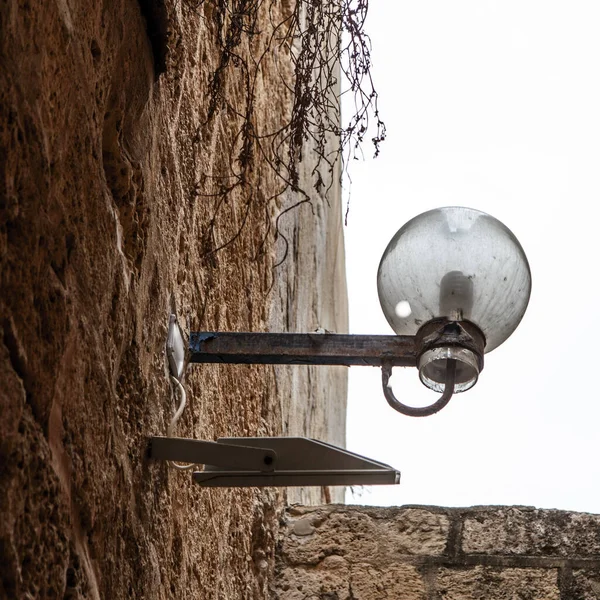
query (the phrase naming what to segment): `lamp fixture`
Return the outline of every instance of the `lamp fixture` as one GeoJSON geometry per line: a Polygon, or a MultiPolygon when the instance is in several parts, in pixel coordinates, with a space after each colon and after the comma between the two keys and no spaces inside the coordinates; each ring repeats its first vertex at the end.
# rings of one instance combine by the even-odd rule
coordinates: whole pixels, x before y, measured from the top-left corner
{"type": "MultiPolygon", "coordinates": [[[[483,356],[504,342],[516,328],[524,315],[531,291],[531,274],[526,256],[517,239],[505,225],[486,213],[463,207],[446,207],[427,211],[407,222],[394,236],[385,250],[378,269],[377,284],[380,303],[385,316],[396,335],[354,335],[323,333],[275,333],[191,332],[186,352],[175,318],[171,320],[167,348],[172,375],[180,380],[185,354],[190,363],[381,366],[383,394],[391,407],[404,415],[418,417],[433,415],[447,405],[453,394],[468,390],[476,384],[484,363],[483,356]],[[417,367],[422,384],[442,395],[426,408],[409,406],[397,399],[389,384],[393,367],[417,367]]],[[[275,480],[282,485],[309,485],[306,481],[323,482],[327,471],[311,469],[312,458],[299,464],[287,459],[296,455],[310,456],[309,447],[316,462],[327,462],[329,474],[337,484],[399,482],[399,474],[389,466],[317,442],[295,438],[236,438],[213,442],[200,442],[195,451],[199,457],[209,452],[215,466],[210,475],[194,476],[197,482],[206,485],[276,485],[275,480]],[[262,472],[243,470],[239,446],[258,448],[258,457],[269,451],[284,455],[282,473],[273,473],[272,463],[264,464],[262,472]],[[218,472],[221,466],[232,467],[233,471],[218,472]],[[344,468],[354,475],[342,476],[344,468]]],[[[189,445],[183,448],[176,438],[153,438],[152,457],[167,460],[190,460],[189,445]]]]}
{"type": "Polygon", "coordinates": [[[469,208],[445,207],[425,212],[405,224],[390,241],[380,262],[377,278],[378,293],[383,312],[396,335],[390,336],[347,335],[324,333],[262,333],[194,332],[190,334],[189,355],[191,363],[302,364],[325,365],[366,365],[382,367],[383,395],[395,410],[409,416],[429,416],[443,408],[454,394],[468,390],[476,383],[484,364],[483,355],[497,347],[511,335],[524,315],[531,291],[531,275],[527,259],[521,245],[509,229],[491,215],[469,208]],[[428,407],[411,407],[397,400],[389,385],[392,368],[397,366],[417,366],[422,384],[443,395],[428,407]]]}
{"type": "Polygon", "coordinates": [[[429,388],[449,394],[466,391],[474,385],[483,366],[483,355],[503,343],[514,331],[525,313],[531,290],[531,276],[527,258],[517,239],[508,228],[495,218],[476,210],[458,207],[448,207],[428,211],[412,219],[397,232],[387,247],[380,262],[377,279],[379,297],[382,309],[392,329],[399,335],[416,335],[418,348],[417,364],[421,381],[429,388]]]}

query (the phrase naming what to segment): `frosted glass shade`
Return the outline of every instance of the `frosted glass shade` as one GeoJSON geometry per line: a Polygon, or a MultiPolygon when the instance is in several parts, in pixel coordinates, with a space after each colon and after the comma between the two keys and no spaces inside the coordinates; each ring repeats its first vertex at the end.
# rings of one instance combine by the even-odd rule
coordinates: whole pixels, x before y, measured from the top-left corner
{"type": "Polygon", "coordinates": [[[517,239],[507,227],[490,215],[473,209],[461,207],[445,207],[426,212],[410,220],[394,236],[385,251],[379,266],[377,280],[379,297],[382,309],[393,330],[400,335],[414,335],[423,324],[435,318],[444,317],[454,321],[469,320],[480,328],[486,338],[485,353],[493,350],[509,337],[521,320],[528,304],[531,288],[531,276],[527,258],[517,239]]]}

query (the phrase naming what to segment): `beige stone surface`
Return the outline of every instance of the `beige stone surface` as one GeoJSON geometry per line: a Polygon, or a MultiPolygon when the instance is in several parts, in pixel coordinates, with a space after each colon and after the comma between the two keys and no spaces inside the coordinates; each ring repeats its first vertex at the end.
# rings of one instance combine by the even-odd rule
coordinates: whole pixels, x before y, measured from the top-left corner
{"type": "MultiPolygon", "coordinates": [[[[289,210],[279,222],[281,236],[276,246],[278,260],[287,247],[290,258],[277,267],[269,325],[272,331],[312,332],[318,329],[336,333],[348,333],[348,305],[345,272],[345,254],[341,202],[329,199],[341,199],[339,162],[331,174],[321,170],[325,186],[311,191],[316,200],[310,203],[297,204],[301,199],[298,194],[287,192],[281,200],[281,211],[289,210]]],[[[285,435],[298,436],[310,435],[342,447],[346,446],[346,407],[348,367],[285,366],[274,368],[278,397],[282,407],[282,429],[285,435]]],[[[306,488],[288,488],[289,503],[310,504],[344,502],[344,487],[334,487],[326,489],[306,488]]],[[[298,169],[303,181],[311,181],[313,165],[309,149],[298,169]]],[[[326,150],[333,156],[338,142],[331,138],[326,150]]]]}
{"type": "Polygon", "coordinates": [[[387,508],[330,505],[325,507],[289,507],[280,533],[279,548],[273,585],[274,598],[287,598],[281,582],[299,598],[317,598],[358,600],[386,598],[436,600],[598,600],[600,596],[600,554],[591,551],[598,539],[596,515],[515,507],[446,508],[418,506],[387,508]],[[473,523],[494,524],[485,546],[481,540],[487,534],[480,530],[477,537],[473,537],[473,523]]]}
{"type": "MultiPolygon", "coordinates": [[[[333,202],[325,211],[318,203],[313,208],[307,204],[298,207],[279,225],[289,241],[289,259],[276,269],[276,279],[269,328],[274,331],[312,332],[320,328],[335,333],[346,333],[348,329],[348,312],[346,292],[344,251],[341,205],[333,202]]],[[[277,393],[281,407],[282,431],[288,436],[304,436],[308,434],[312,437],[345,447],[347,381],[348,367],[279,366],[274,368],[277,393]]],[[[344,501],[344,487],[332,487],[327,490],[316,488],[288,488],[289,503],[312,504],[344,501]]],[[[282,202],[282,209],[291,207],[299,199],[287,193],[282,202]]],[[[321,203],[326,206],[328,200],[323,196],[321,203]]],[[[336,198],[338,191],[329,191],[336,198]]]]}
{"type": "MultiPolygon", "coordinates": [[[[209,119],[210,83],[221,60],[217,40],[230,34],[232,11],[218,11],[215,2],[134,0],[33,2],[9,0],[0,4],[0,287],[0,516],[0,598],[263,598],[273,562],[278,515],[286,493],[274,490],[204,490],[192,486],[189,475],[146,460],[147,437],[164,433],[178,401],[168,377],[165,344],[169,314],[175,310],[186,330],[262,331],[282,327],[293,330],[310,325],[343,329],[346,322],[339,198],[315,198],[315,212],[289,211],[286,226],[297,232],[288,261],[273,273],[283,253],[273,234],[273,220],[292,198],[274,199],[281,183],[263,159],[253,160],[246,184],[235,189],[226,199],[208,192],[230,179],[239,166],[235,144],[246,85],[242,65],[234,58],[223,76],[223,91],[232,108],[221,106],[209,119]],[[162,27],[153,51],[142,9],[162,27]],[[298,271],[284,267],[299,256],[298,271]],[[335,309],[321,306],[335,301],[335,309]]],[[[186,375],[189,403],[177,430],[180,436],[213,439],[219,436],[279,435],[286,431],[343,441],[345,373],[314,376],[310,370],[299,370],[285,391],[270,367],[201,366],[186,375]],[[299,422],[295,413],[301,404],[304,412],[299,422]],[[327,408],[320,393],[328,391],[327,408]]],[[[270,54],[256,83],[255,121],[269,128],[280,128],[289,109],[290,56],[280,50],[277,70],[270,54]]],[[[262,4],[256,28],[285,17],[288,3],[262,4]]],[[[237,50],[240,57],[252,58],[264,50],[264,38],[251,46],[244,39],[237,50]]],[[[331,492],[323,488],[312,495],[323,502],[331,492]]]]}
{"type": "Polygon", "coordinates": [[[326,557],[316,568],[288,568],[279,573],[274,582],[271,599],[279,600],[426,600],[426,594],[423,580],[416,569],[409,565],[393,565],[379,568],[367,563],[348,563],[344,558],[337,556],[326,557]]]}
{"type": "Polygon", "coordinates": [[[282,553],[289,564],[301,564],[316,565],[328,556],[337,555],[355,561],[370,557],[374,559],[379,555],[380,539],[376,525],[370,516],[359,511],[340,511],[323,509],[301,516],[296,519],[292,517],[288,523],[288,534],[284,537],[282,553]]]}
{"type": "Polygon", "coordinates": [[[437,597],[441,600],[560,600],[560,592],[558,586],[556,569],[507,568],[503,569],[478,566],[474,568],[441,569],[438,573],[435,586],[437,597]]]}
{"type": "Polygon", "coordinates": [[[351,600],[426,600],[427,596],[424,581],[416,568],[410,565],[399,564],[378,568],[370,564],[358,564],[352,568],[350,578],[351,600]]]}
{"type": "Polygon", "coordinates": [[[332,506],[312,510],[307,508],[289,511],[286,532],[282,546],[282,555],[290,565],[302,564],[317,565],[327,556],[339,555],[353,562],[361,562],[378,565],[390,563],[405,555],[439,555],[446,549],[449,521],[443,513],[417,508],[388,509],[364,507],[332,506]]]}
{"type": "Polygon", "coordinates": [[[347,567],[335,568],[329,568],[306,569],[300,568],[287,568],[278,573],[276,578],[272,585],[271,600],[336,600],[350,600],[349,572],[347,567]]]}
{"type": "Polygon", "coordinates": [[[382,519],[378,520],[378,526],[384,539],[387,539],[388,551],[391,556],[400,554],[415,555],[440,555],[446,550],[450,522],[446,514],[425,509],[417,508],[404,508],[388,512],[382,519]]]}
{"type": "Polygon", "coordinates": [[[467,553],[548,555],[553,556],[587,556],[600,554],[600,516],[583,513],[571,513],[563,511],[534,509],[529,507],[503,507],[493,510],[474,511],[464,521],[462,550],[467,553]]]}
{"type": "Polygon", "coordinates": [[[594,569],[586,570],[578,569],[572,573],[572,577],[569,583],[567,600],[598,600],[600,597],[600,569],[594,569]]]}

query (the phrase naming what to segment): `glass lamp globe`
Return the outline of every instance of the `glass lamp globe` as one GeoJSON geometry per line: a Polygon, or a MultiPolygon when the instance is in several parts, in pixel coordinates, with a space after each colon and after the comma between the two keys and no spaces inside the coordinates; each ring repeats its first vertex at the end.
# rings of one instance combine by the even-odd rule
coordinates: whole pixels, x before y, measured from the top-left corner
{"type": "MultiPolygon", "coordinates": [[[[459,207],[445,207],[428,211],[407,222],[394,236],[385,250],[379,266],[377,280],[379,298],[383,312],[397,335],[415,335],[423,325],[435,319],[445,318],[449,321],[469,322],[477,326],[485,338],[484,352],[489,352],[505,341],[515,329],[523,317],[529,300],[531,288],[531,275],[527,259],[521,245],[509,229],[494,217],[474,209],[459,207]]],[[[437,391],[444,390],[447,359],[456,359],[456,375],[455,392],[465,391],[475,384],[479,372],[475,358],[470,351],[457,348],[438,348],[420,357],[418,366],[422,383],[437,391]]]]}

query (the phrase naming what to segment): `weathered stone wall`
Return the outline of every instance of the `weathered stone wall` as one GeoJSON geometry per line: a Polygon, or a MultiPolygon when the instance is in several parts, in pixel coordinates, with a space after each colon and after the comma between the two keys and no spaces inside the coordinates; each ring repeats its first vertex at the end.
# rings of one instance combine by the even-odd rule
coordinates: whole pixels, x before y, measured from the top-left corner
{"type": "Polygon", "coordinates": [[[272,597],[288,600],[593,600],[600,598],[600,516],[524,507],[481,507],[454,509],[420,506],[408,506],[396,508],[374,508],[329,505],[321,508],[289,507],[281,535],[279,555],[272,597]]]}
{"type": "MultiPolygon", "coordinates": [[[[318,191],[319,202],[312,205],[304,204],[298,207],[299,216],[281,223],[282,232],[292,243],[289,249],[291,256],[276,270],[280,274],[274,292],[270,324],[270,329],[275,331],[312,332],[318,329],[343,334],[348,331],[348,305],[346,289],[344,243],[339,184],[339,173],[335,172],[331,189],[318,191]]],[[[282,432],[289,436],[304,436],[309,432],[311,437],[345,447],[347,385],[347,367],[286,366],[274,368],[277,393],[283,408],[282,432]]],[[[329,502],[344,502],[344,487],[331,487],[326,489],[308,488],[290,488],[287,495],[289,503],[318,504],[329,502]]],[[[310,160],[300,164],[300,172],[303,180],[310,181],[310,160]]],[[[298,200],[294,194],[286,194],[281,209],[293,206],[298,200]]]]}
{"type": "MultiPolygon", "coordinates": [[[[206,182],[219,181],[239,165],[229,151],[238,131],[235,111],[223,108],[208,119],[211,78],[220,61],[216,36],[228,34],[232,11],[218,17],[215,2],[58,0],[51,2],[12,0],[0,3],[0,576],[0,598],[263,598],[272,564],[278,515],[286,494],[275,490],[208,490],[193,488],[189,475],[146,460],[147,436],[164,434],[176,405],[164,351],[169,313],[175,310],[186,329],[255,331],[320,326],[343,331],[347,321],[338,197],[287,213],[284,226],[292,232],[289,261],[273,271],[283,249],[273,236],[274,217],[294,202],[293,194],[273,199],[281,185],[266,162],[255,156],[245,182],[225,198],[206,194],[206,182]]],[[[287,430],[339,443],[344,437],[345,374],[339,372],[313,379],[309,369],[296,368],[291,385],[271,368],[202,366],[187,374],[189,403],[178,429],[179,435],[207,439],[223,436],[279,435],[287,430]],[[330,406],[324,409],[317,389],[335,387],[330,406]]],[[[289,56],[280,50],[276,69],[269,54],[256,81],[255,121],[277,130],[289,111],[289,56]]],[[[242,66],[232,61],[223,76],[223,92],[234,107],[243,105],[246,83],[242,66]]],[[[284,18],[289,3],[265,3],[256,26],[284,18]]],[[[261,56],[265,44],[257,38],[251,43],[243,39],[237,51],[243,57],[261,56]]],[[[303,499],[326,500],[328,489],[307,491],[303,499]]]]}

